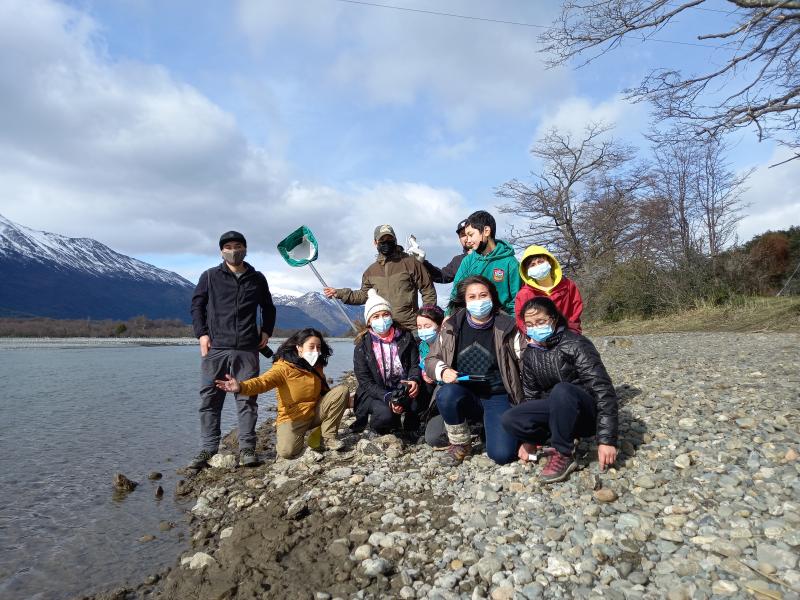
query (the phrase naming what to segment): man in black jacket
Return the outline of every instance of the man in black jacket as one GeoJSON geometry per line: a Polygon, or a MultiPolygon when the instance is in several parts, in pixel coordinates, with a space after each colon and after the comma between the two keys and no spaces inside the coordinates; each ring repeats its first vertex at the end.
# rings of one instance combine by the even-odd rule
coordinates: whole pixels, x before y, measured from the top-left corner
{"type": "Polygon", "coordinates": [[[462,220],[458,225],[456,230],[462,250],[461,254],[454,256],[448,265],[441,268],[436,267],[425,258],[425,251],[421,248],[417,246],[413,247],[408,250],[408,254],[412,255],[424,265],[430,276],[431,280],[435,283],[443,284],[452,283],[464,257],[469,253],[470,248],[466,246],[467,237],[465,231],[467,220],[462,220]]]}
{"type": "MultiPolygon", "coordinates": [[[[219,245],[223,260],[221,264],[206,271],[201,275],[193,296],[191,309],[194,333],[200,342],[202,380],[200,393],[201,399],[200,413],[202,449],[189,466],[198,470],[208,465],[207,461],[217,452],[221,435],[220,424],[222,407],[226,393],[215,386],[214,381],[224,379],[227,373],[240,381],[255,377],[259,371],[258,350],[266,347],[274,328],[276,312],[265,276],[243,260],[246,254],[246,240],[240,232],[229,231],[220,236],[219,245]],[[258,312],[260,308],[261,326],[258,325],[258,312]]],[[[255,452],[257,411],[257,396],[243,396],[235,394],[238,418],[239,463],[244,466],[252,466],[258,463],[255,452]]]]}

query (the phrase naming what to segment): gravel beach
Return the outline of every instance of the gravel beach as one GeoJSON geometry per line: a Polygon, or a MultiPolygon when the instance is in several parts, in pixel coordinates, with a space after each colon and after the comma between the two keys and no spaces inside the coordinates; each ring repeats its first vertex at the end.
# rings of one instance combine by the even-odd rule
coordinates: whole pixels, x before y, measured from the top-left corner
{"type": "Polygon", "coordinates": [[[265,464],[253,469],[233,469],[234,456],[216,455],[215,466],[183,480],[175,491],[179,497],[193,498],[190,520],[191,545],[174,567],[138,585],[91,596],[96,600],[158,598],[203,600],[225,598],[428,598],[432,599],[639,598],[800,598],[800,334],[690,333],[594,339],[620,395],[620,457],[615,468],[600,475],[593,443],[582,443],[582,468],[566,482],[544,487],[537,482],[538,465],[517,463],[499,467],[481,453],[455,468],[440,465],[441,452],[420,444],[408,446],[390,435],[369,440],[350,435],[342,452],[307,452],[294,461],[276,460],[271,423],[261,429],[259,448],[265,464]]]}

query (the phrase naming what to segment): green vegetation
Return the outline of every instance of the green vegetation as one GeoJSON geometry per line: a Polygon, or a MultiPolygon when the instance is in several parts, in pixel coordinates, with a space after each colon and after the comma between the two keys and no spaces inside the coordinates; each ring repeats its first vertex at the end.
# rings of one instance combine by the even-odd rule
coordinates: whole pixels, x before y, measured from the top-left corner
{"type": "Polygon", "coordinates": [[[625,322],[638,329],[654,327],[657,331],[706,329],[717,330],[781,329],[781,321],[791,324],[800,288],[800,272],[790,279],[800,261],[800,227],[792,227],[788,230],[761,234],[747,243],[711,257],[696,253],[674,265],[660,265],[655,261],[638,258],[604,267],[600,262],[578,273],[576,277],[585,301],[584,319],[587,323],[602,324],[625,322]],[[776,293],[782,289],[781,298],[775,298],[776,293]]]}
{"type": "Polygon", "coordinates": [[[737,296],[721,305],[700,302],[693,308],[675,314],[647,319],[641,318],[626,318],[616,321],[590,321],[585,323],[584,332],[591,336],[648,334],[649,333],[718,331],[735,332],[800,332],[800,297],[753,297],[737,296]]]}

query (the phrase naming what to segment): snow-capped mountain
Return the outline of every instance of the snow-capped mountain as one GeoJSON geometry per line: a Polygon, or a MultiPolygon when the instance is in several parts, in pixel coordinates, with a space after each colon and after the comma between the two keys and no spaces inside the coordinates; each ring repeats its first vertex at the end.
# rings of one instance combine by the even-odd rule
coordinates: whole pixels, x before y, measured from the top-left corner
{"type": "MultiPolygon", "coordinates": [[[[151,318],[176,318],[190,323],[190,305],[194,284],[179,275],[122,254],[91,238],[72,238],[53,233],[35,230],[15,223],[0,215],[0,317],[43,317],[75,319],[127,319],[141,314],[151,318]]],[[[273,301],[277,308],[277,329],[288,330],[313,327],[332,335],[345,335],[351,327],[334,303],[316,291],[301,295],[274,294],[273,301]]],[[[363,319],[363,306],[344,306],[353,321],[363,319]]]]}
{"type": "Polygon", "coordinates": [[[0,256],[14,257],[49,265],[60,270],[82,271],[95,276],[121,277],[158,282],[185,287],[194,285],[174,272],[168,271],[119,253],[92,238],[71,238],[53,233],[35,230],[15,223],[0,215],[0,256]]]}
{"type": "Polygon", "coordinates": [[[60,318],[126,319],[142,314],[150,318],[176,318],[188,322],[190,301],[194,285],[179,275],[122,254],[95,240],[88,238],[74,238],[32,229],[15,223],[0,215],[0,316],[34,316],[60,318]]]}
{"type": "MultiPolygon", "coordinates": [[[[337,307],[335,301],[327,299],[320,292],[309,292],[299,296],[279,295],[273,296],[273,301],[278,308],[277,326],[281,328],[315,327],[334,335],[346,335],[352,328],[337,307]],[[305,324],[292,318],[289,325],[290,316],[295,316],[298,312],[305,316],[305,324]]],[[[363,320],[363,306],[342,305],[352,321],[363,320]]]]}

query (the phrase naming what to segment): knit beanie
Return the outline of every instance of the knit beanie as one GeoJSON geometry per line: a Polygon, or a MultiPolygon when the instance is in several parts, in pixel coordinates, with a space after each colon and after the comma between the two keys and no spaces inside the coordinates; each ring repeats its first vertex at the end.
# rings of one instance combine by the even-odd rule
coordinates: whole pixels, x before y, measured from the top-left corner
{"type": "Polygon", "coordinates": [[[377,312],[385,310],[391,313],[392,311],[391,305],[383,297],[379,296],[377,292],[373,287],[368,290],[368,297],[364,309],[365,321],[368,325],[371,316],[377,312]]]}

